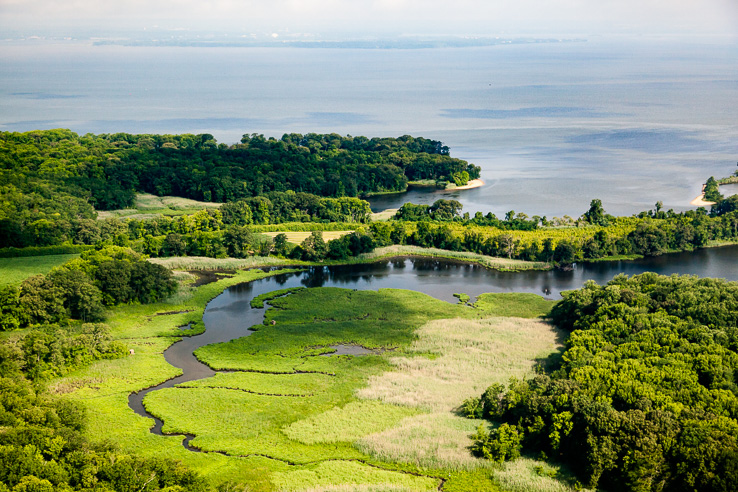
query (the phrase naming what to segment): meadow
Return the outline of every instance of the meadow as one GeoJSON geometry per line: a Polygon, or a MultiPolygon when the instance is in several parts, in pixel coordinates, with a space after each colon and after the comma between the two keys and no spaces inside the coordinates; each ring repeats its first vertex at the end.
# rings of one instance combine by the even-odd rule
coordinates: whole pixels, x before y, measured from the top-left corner
{"type": "Polygon", "coordinates": [[[37,256],[6,258],[0,258],[0,288],[10,285],[19,284],[25,279],[38,274],[46,274],[53,268],[61,265],[66,262],[79,256],[79,254],[60,254],[58,255],[37,256]]]}
{"type": "MultiPolygon", "coordinates": [[[[161,353],[184,333],[176,327],[189,323],[200,333],[205,303],[228,286],[273,274],[251,269],[199,287],[186,287],[166,304],[120,306],[108,316],[114,335],[136,353],[120,360],[102,361],[52,383],[52,392],[83,403],[92,417],[87,433],[94,442],[104,437],[127,452],[179,459],[214,483],[249,491],[376,490],[522,490],[518,484],[550,482],[548,490],[570,490],[570,486],[551,477],[557,474],[536,461],[498,468],[469,454],[470,436],[482,421],[466,419],[457,412],[463,400],[484,390],[488,385],[531,374],[537,363],[558,352],[561,335],[541,318],[553,304],[534,295],[485,294],[471,304],[450,304],[417,292],[392,289],[371,291],[325,288],[279,291],[258,299],[271,305],[250,336],[196,350],[197,357],[220,372],[214,376],[149,393],[143,401],[147,411],[163,420],[166,437],[149,433],[152,421],[134,414],[127,406],[127,395],[177,375],[178,371],[165,362],[161,353]],[[332,355],[337,344],[354,345],[378,350],[366,356],[332,355]],[[196,435],[189,445],[205,452],[193,453],[182,446],[183,433],[196,435]]],[[[190,282],[189,276],[181,273],[180,280],[190,282]]]]}
{"type": "Polygon", "coordinates": [[[115,217],[133,219],[148,219],[163,215],[168,216],[175,216],[192,214],[203,209],[218,209],[223,203],[214,203],[173,196],[158,196],[146,193],[137,193],[135,199],[133,208],[107,211],[98,211],[98,219],[103,219],[115,217]]]}
{"type": "MultiPolygon", "coordinates": [[[[311,232],[307,231],[275,231],[273,232],[262,232],[261,234],[273,238],[281,233],[285,234],[288,242],[295,244],[301,244],[305,239],[311,235],[311,232]]],[[[322,235],[325,242],[327,242],[341,237],[352,232],[352,230],[347,230],[343,231],[323,231],[322,235]]]]}

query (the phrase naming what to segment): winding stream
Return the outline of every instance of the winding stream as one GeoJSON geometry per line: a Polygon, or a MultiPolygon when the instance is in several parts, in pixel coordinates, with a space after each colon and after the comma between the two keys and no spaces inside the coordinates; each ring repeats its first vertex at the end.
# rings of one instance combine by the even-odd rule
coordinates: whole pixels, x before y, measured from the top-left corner
{"type": "MultiPolygon", "coordinates": [[[[738,245],[668,255],[629,262],[611,262],[577,265],[573,271],[500,272],[486,269],[481,266],[426,258],[401,258],[369,264],[310,268],[302,272],[278,275],[230,287],[208,304],[203,316],[206,331],[199,335],[184,338],[163,352],[167,362],[183,371],[181,375],[150,388],[129,395],[129,405],[137,414],[155,420],[151,432],[162,436],[162,421],[145,411],[142,401],[149,392],[171,387],[181,383],[213,376],[217,372],[196,359],[193,353],[196,349],[209,344],[225,342],[251,334],[248,328],[263,322],[264,309],[251,309],[250,302],[255,296],[279,289],[302,286],[311,287],[338,287],[364,290],[386,288],[395,288],[419,291],[448,302],[457,302],[452,293],[467,293],[473,298],[485,292],[531,292],[553,299],[558,299],[562,291],[580,288],[588,279],[603,284],[620,272],[630,275],[651,271],[661,274],[689,274],[738,281],[738,245]]],[[[200,450],[189,445],[192,435],[184,435],[183,447],[196,452],[200,450]]]]}

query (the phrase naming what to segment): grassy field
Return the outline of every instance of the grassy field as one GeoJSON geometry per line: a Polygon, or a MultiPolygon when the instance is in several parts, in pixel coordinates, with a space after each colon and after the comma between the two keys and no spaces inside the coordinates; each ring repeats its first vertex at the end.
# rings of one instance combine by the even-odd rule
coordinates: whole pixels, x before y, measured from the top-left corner
{"type": "MultiPolygon", "coordinates": [[[[216,484],[229,480],[246,485],[250,491],[375,490],[421,490],[470,491],[522,490],[519,483],[538,483],[542,464],[497,469],[469,455],[469,436],[480,422],[461,418],[453,412],[466,397],[479,395],[489,384],[528,374],[536,362],[556,349],[560,335],[539,319],[551,306],[537,296],[483,295],[475,307],[447,303],[416,292],[388,289],[361,291],[331,288],[305,289],[271,300],[263,322],[251,336],[201,348],[196,355],[214,368],[232,371],[147,394],[144,403],[148,411],[164,420],[164,431],[196,434],[191,445],[211,453],[193,453],[181,447],[182,436],[156,436],[147,431],[153,421],[137,416],[127,407],[127,394],[176,376],[177,370],[167,364],[161,353],[183,333],[176,327],[191,322],[199,331],[205,304],[229,285],[270,275],[256,269],[195,288],[186,287],[166,304],[121,306],[110,313],[109,322],[116,338],[135,350],[135,356],[100,362],[51,384],[52,393],[81,402],[92,416],[87,433],[95,442],[103,437],[128,452],[179,459],[216,484]],[[330,355],[335,344],[352,344],[386,351],[361,357],[330,355]]],[[[560,483],[547,475],[552,491],[560,483]]]]}
{"type": "Polygon", "coordinates": [[[134,208],[109,211],[98,211],[98,219],[103,219],[113,217],[120,217],[142,219],[152,218],[161,215],[173,216],[191,214],[206,208],[219,208],[222,203],[203,202],[185,198],[169,196],[160,197],[155,195],[144,193],[137,193],[135,201],[134,208]]]}
{"type": "Polygon", "coordinates": [[[385,209],[383,211],[371,214],[371,219],[373,222],[380,221],[386,221],[395,216],[399,209],[385,209]]]}
{"type": "Polygon", "coordinates": [[[487,256],[469,252],[458,252],[433,248],[423,248],[416,246],[400,245],[391,246],[376,248],[373,252],[361,255],[357,259],[360,261],[374,261],[378,259],[399,256],[420,256],[436,258],[441,258],[466,262],[477,263],[488,268],[505,271],[546,270],[551,269],[551,265],[541,262],[531,262],[520,260],[487,256]]]}
{"type": "Polygon", "coordinates": [[[151,258],[148,261],[162,265],[171,270],[238,270],[266,266],[275,266],[292,265],[304,263],[296,260],[287,260],[271,256],[267,257],[254,256],[246,258],[215,258],[191,256],[181,257],[151,258]]]}
{"type": "MultiPolygon", "coordinates": [[[[262,232],[261,234],[274,238],[279,234],[285,234],[289,243],[299,244],[312,234],[312,232],[306,231],[275,231],[273,232],[262,232]]],[[[334,239],[337,239],[354,231],[349,230],[347,231],[323,231],[322,234],[323,239],[327,242],[334,239]]]]}
{"type": "Polygon", "coordinates": [[[0,288],[9,285],[18,284],[27,278],[37,274],[47,274],[51,269],[79,256],[79,254],[64,254],[62,255],[34,256],[30,257],[4,258],[0,258],[0,288]]]}

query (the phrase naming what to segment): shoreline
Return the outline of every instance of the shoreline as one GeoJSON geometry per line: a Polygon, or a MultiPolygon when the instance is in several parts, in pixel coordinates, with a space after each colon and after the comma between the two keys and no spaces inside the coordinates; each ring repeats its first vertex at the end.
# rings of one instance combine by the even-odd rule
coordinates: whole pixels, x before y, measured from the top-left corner
{"type": "Polygon", "coordinates": [[[440,191],[450,191],[465,190],[477,188],[483,186],[485,183],[480,179],[475,179],[467,182],[467,184],[462,186],[458,186],[453,188],[449,188],[440,191]]]}
{"type": "Polygon", "coordinates": [[[690,205],[694,206],[703,207],[711,206],[715,204],[715,202],[711,202],[707,201],[704,200],[704,193],[703,193],[697,197],[690,202],[690,205]]]}

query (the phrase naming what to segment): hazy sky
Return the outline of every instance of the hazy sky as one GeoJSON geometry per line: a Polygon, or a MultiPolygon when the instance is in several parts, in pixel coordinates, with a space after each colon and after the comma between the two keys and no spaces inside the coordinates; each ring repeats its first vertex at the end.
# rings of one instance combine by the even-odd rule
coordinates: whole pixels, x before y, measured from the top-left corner
{"type": "Polygon", "coordinates": [[[153,28],[222,31],[237,33],[293,32],[311,32],[329,34],[334,32],[432,34],[460,34],[489,35],[511,33],[579,33],[594,34],[603,32],[676,33],[738,33],[738,0],[60,0],[0,0],[0,26],[3,30],[46,31],[67,31],[71,34],[90,29],[104,30],[140,30],[153,28]]]}

